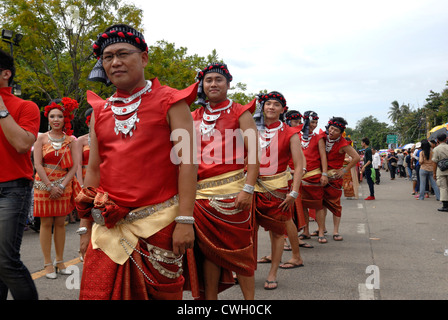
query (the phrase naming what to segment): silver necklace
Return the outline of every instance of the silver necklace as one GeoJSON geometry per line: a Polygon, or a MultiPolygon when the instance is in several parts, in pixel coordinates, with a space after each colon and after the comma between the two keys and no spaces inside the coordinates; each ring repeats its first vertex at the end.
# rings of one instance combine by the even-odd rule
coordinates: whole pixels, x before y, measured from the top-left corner
{"type": "Polygon", "coordinates": [[[316,134],[314,133],[313,133],[307,137],[309,138],[308,139],[304,139],[302,134],[301,138],[301,144],[303,149],[307,149],[313,136],[316,134]]]}
{"type": "Polygon", "coordinates": [[[59,155],[59,151],[62,147],[64,140],[65,142],[66,135],[64,134],[62,138],[58,139],[51,137],[50,132],[48,132],[48,136],[49,140],[48,141],[52,146],[55,151],[55,156],[57,156],[59,155]]]}
{"type": "Polygon", "coordinates": [[[230,109],[232,106],[233,102],[230,98],[229,101],[230,101],[228,105],[222,108],[216,109],[212,109],[209,103],[206,105],[202,120],[200,127],[201,134],[210,136],[214,134],[216,122],[218,120],[222,113],[222,111],[227,111],[227,113],[230,113],[230,109]],[[210,122],[209,124],[205,122],[210,122]],[[209,113],[206,112],[208,111],[209,113]]]}
{"type": "Polygon", "coordinates": [[[261,148],[264,149],[269,147],[273,139],[279,130],[283,131],[283,122],[280,122],[280,125],[276,127],[271,129],[267,128],[265,130],[261,131],[260,132],[259,139],[259,143],[261,148]]]}
{"type": "Polygon", "coordinates": [[[109,98],[105,105],[105,110],[110,104],[113,115],[115,121],[115,125],[114,130],[117,136],[121,132],[125,137],[129,134],[132,138],[133,133],[136,129],[136,125],[140,120],[137,115],[138,109],[141,103],[143,94],[151,92],[152,81],[147,80],[146,85],[143,89],[129,97],[128,98],[112,97],[109,98]],[[120,120],[115,116],[123,116],[132,114],[130,117],[124,120],[120,120]],[[114,103],[119,102],[125,104],[124,106],[115,106],[114,103]],[[138,97],[139,99],[136,103],[130,103],[137,99],[138,97]]]}
{"type": "Polygon", "coordinates": [[[334,140],[332,140],[327,137],[326,142],[326,152],[328,153],[332,150],[332,146],[333,147],[335,143],[339,141],[341,137],[338,138],[334,140]]]}

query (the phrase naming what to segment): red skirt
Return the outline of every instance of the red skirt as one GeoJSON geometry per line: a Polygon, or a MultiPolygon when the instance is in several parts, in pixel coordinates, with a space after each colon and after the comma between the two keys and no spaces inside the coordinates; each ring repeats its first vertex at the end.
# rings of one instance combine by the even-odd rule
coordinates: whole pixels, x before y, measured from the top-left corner
{"type": "MultiPolygon", "coordinates": [[[[219,212],[214,208],[210,206],[209,200],[205,199],[196,199],[194,210],[195,224],[195,234],[196,238],[195,253],[198,270],[199,285],[203,288],[203,274],[202,267],[204,259],[208,260],[221,267],[221,277],[219,287],[219,292],[223,291],[234,284],[232,271],[243,276],[253,276],[256,268],[256,243],[254,223],[254,215],[252,210],[244,211],[231,215],[225,215],[219,212]]],[[[235,202],[233,198],[222,202],[230,203],[235,202]]],[[[233,207],[225,209],[232,211],[233,207]]]]}
{"type": "MultiPolygon", "coordinates": [[[[256,219],[257,223],[268,231],[271,231],[277,234],[286,234],[286,227],[285,222],[293,217],[293,208],[287,211],[283,211],[279,206],[284,200],[278,198],[272,195],[268,192],[255,192],[255,202],[256,206],[255,210],[256,214],[256,219]]],[[[280,190],[276,190],[276,192],[281,192],[286,194],[286,192],[280,190]]]]}
{"type": "MultiPolygon", "coordinates": [[[[130,258],[122,265],[117,264],[113,261],[100,249],[93,249],[91,243],[86,253],[81,284],[80,300],[181,300],[185,281],[184,276],[181,275],[173,279],[166,277],[159,272],[160,266],[172,272],[176,273],[179,269],[178,264],[168,264],[161,262],[156,262],[160,265],[156,268],[150,260],[134,250],[130,258]],[[138,265],[143,271],[143,272],[136,266],[138,265]]],[[[172,223],[167,227],[145,240],[148,243],[166,250],[172,250],[172,234],[176,223],[172,223]]],[[[146,255],[149,254],[146,244],[141,239],[135,248],[146,255]]],[[[127,250],[130,250],[126,243],[127,250]]]]}
{"type": "Polygon", "coordinates": [[[323,208],[322,200],[324,193],[323,187],[315,184],[320,184],[321,175],[319,174],[303,180],[314,185],[301,184],[300,191],[302,198],[302,204],[304,208],[313,209],[319,210],[323,208]]]}
{"type": "Polygon", "coordinates": [[[340,199],[342,195],[342,186],[343,180],[339,179],[337,180],[331,180],[328,185],[323,188],[324,192],[323,205],[329,210],[337,217],[341,217],[342,212],[342,208],[341,204],[340,199]]]}

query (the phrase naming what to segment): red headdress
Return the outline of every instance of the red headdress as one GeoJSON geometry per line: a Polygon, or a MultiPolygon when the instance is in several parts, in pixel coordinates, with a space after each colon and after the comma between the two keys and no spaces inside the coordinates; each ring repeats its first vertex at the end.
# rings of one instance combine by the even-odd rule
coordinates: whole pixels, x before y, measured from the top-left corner
{"type": "Polygon", "coordinates": [[[49,118],[48,117],[49,112],[54,109],[58,109],[62,111],[63,112],[65,133],[70,136],[73,134],[72,125],[71,127],[71,122],[74,118],[74,116],[73,111],[78,108],[78,103],[75,99],[67,98],[69,97],[65,97],[61,99],[61,104],[59,104],[53,101],[51,104],[46,106],[45,109],[45,117],[49,118]]]}

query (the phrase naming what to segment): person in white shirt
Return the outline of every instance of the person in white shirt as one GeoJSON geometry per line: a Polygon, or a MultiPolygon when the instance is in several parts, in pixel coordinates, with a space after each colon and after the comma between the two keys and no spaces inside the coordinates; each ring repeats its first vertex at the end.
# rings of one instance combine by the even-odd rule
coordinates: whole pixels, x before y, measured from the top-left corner
{"type": "Polygon", "coordinates": [[[378,152],[379,151],[374,148],[372,148],[373,157],[373,161],[372,165],[375,170],[376,174],[376,180],[375,182],[378,186],[380,183],[380,174],[381,160],[380,156],[378,152]]]}

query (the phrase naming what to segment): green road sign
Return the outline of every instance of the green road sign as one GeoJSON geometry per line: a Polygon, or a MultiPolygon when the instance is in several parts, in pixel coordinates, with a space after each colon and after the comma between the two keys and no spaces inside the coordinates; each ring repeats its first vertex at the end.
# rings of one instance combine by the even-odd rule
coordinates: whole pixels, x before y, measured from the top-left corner
{"type": "Polygon", "coordinates": [[[387,135],[387,144],[397,144],[398,142],[398,135],[387,135]]]}

